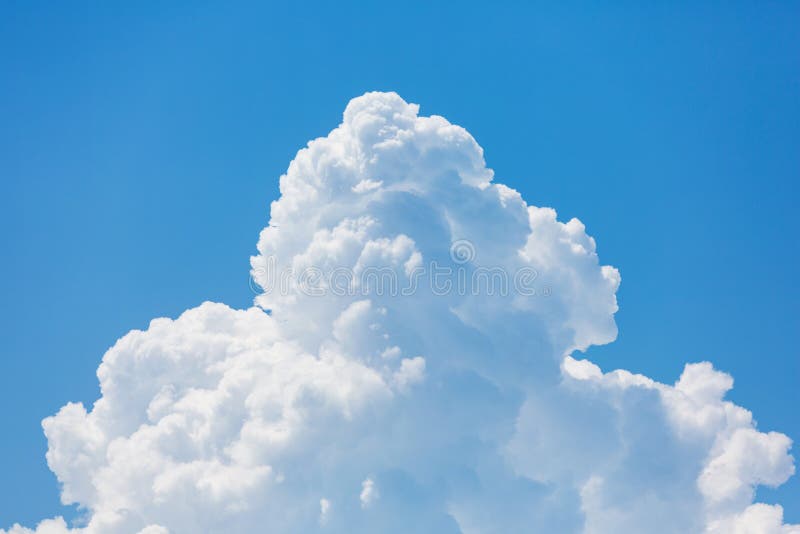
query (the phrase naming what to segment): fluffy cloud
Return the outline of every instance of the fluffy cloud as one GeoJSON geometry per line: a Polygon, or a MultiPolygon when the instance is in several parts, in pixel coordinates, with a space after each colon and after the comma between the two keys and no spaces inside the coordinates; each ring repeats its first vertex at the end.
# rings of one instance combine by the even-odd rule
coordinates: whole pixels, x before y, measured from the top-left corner
{"type": "Polygon", "coordinates": [[[779,485],[795,472],[787,436],[758,430],[749,411],[724,399],[733,379],[706,363],[688,364],[676,384],[668,385],[622,370],[606,372],[574,353],[615,339],[617,270],[599,263],[594,241],[578,219],[560,222],[554,209],[529,206],[516,191],[494,182],[479,146],[467,131],[438,116],[419,116],[418,107],[391,93],[369,93],[350,102],[337,129],[300,150],[280,182],[281,197],[272,204],[270,224],[260,234],[251,274],[263,290],[252,309],[238,310],[208,302],[173,319],[155,319],[146,331],[131,331],[106,353],[98,370],[101,396],[90,409],[72,402],[42,422],[49,445],[47,460],[62,486],[62,501],[81,505],[83,521],[69,527],[61,518],[42,522],[33,531],[16,525],[2,534],[249,532],[617,532],[798,533],[799,527],[782,524],[782,508],[753,502],[756,485],[779,485]]]}

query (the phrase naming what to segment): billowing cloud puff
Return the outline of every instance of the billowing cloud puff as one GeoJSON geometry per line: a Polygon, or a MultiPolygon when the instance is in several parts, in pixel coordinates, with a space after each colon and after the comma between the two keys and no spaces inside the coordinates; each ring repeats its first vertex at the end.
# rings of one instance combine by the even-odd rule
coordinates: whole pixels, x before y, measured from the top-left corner
{"type": "Polygon", "coordinates": [[[280,181],[281,197],[272,204],[270,223],[261,233],[251,272],[261,290],[252,309],[238,310],[208,302],[174,319],[155,319],[146,331],[130,331],[106,353],[98,370],[101,396],[90,409],[72,402],[42,422],[49,445],[47,460],[62,486],[62,501],[80,505],[84,518],[71,527],[59,518],[42,522],[33,531],[16,525],[4,533],[77,533],[428,532],[739,533],[798,534],[799,526],[783,525],[780,505],[752,504],[757,485],[781,485],[794,471],[789,439],[784,434],[759,432],[750,412],[724,399],[734,381],[707,363],[689,364],[673,386],[622,370],[606,373],[576,353],[614,340],[618,270],[599,264],[594,242],[578,219],[560,223],[554,210],[528,205],[515,190],[494,182],[480,147],[467,131],[438,116],[425,117],[394,93],[369,93],[348,103],[341,126],[299,151],[280,181]]]}

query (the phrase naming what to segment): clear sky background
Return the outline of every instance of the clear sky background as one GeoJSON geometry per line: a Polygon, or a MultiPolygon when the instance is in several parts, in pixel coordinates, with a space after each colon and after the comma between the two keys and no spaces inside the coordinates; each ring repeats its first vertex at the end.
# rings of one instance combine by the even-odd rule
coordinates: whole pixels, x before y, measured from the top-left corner
{"type": "MultiPolygon", "coordinates": [[[[277,192],[277,180],[299,147],[337,126],[347,100],[368,90],[394,90],[429,114],[440,114],[469,130],[483,147],[497,180],[519,190],[529,203],[556,207],[563,221],[577,215],[596,239],[601,260],[621,269],[619,340],[589,353],[606,370],[622,366],[672,384],[687,361],[710,360],[737,380],[729,397],[754,412],[761,430],[779,430],[800,441],[800,377],[797,201],[800,161],[800,4],[791,2],[709,3],[646,7],[625,3],[613,8],[574,3],[557,7],[526,3],[304,3],[300,5],[235,2],[71,2],[10,1],[0,5],[0,265],[0,526],[16,521],[26,524],[61,513],[56,480],[47,468],[40,421],[68,401],[92,402],[99,396],[95,371],[104,351],[131,328],[145,328],[152,317],[175,315],[208,299],[246,308],[254,297],[248,283],[249,259],[277,192]]],[[[779,490],[759,490],[759,500],[784,504],[786,522],[800,522],[800,483],[797,476],[779,490]]]]}

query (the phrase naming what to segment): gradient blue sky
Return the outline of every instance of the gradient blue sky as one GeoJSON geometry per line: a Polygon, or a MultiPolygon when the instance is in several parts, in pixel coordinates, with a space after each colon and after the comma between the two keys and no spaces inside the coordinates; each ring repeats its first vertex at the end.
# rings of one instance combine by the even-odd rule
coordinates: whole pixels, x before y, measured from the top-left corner
{"type": "MultiPolygon", "coordinates": [[[[70,400],[91,403],[98,395],[95,371],[103,352],[128,329],[145,327],[153,316],[172,316],[209,298],[243,308],[251,303],[247,263],[277,191],[277,180],[298,148],[337,125],[347,100],[368,90],[390,90],[468,129],[478,140],[499,180],[519,190],[530,204],[555,206],[563,220],[577,215],[597,239],[601,259],[622,271],[618,342],[591,350],[591,357],[605,368],[625,367],[663,381],[674,382],[685,362],[708,359],[737,380],[731,398],[754,412],[761,430],[779,430],[800,441],[800,383],[797,184],[800,174],[800,3],[769,2],[640,7],[629,2],[612,9],[591,4],[561,5],[460,3],[302,4],[139,2],[113,7],[104,2],[29,2],[4,2],[0,8],[0,224],[2,239],[0,330],[0,526],[15,521],[30,524],[60,512],[57,483],[47,468],[40,420],[70,400]]],[[[781,489],[759,491],[762,501],[783,503],[787,522],[800,522],[800,483],[796,476],[781,489]]]]}

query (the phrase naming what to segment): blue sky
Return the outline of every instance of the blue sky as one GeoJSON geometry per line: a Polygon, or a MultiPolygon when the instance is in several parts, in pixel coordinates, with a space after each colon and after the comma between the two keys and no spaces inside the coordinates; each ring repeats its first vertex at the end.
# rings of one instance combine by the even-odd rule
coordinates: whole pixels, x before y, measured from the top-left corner
{"type": "MultiPolygon", "coordinates": [[[[47,468],[40,421],[69,400],[91,403],[98,395],[95,371],[102,353],[122,334],[210,299],[245,308],[253,299],[246,272],[271,201],[277,197],[277,180],[298,148],[338,124],[346,101],[368,90],[394,90],[429,114],[440,114],[474,134],[498,180],[520,191],[531,204],[556,207],[562,220],[577,215],[598,242],[600,258],[622,271],[618,341],[589,351],[604,369],[623,367],[672,383],[687,361],[710,360],[737,380],[730,397],[753,412],[761,430],[779,430],[800,441],[798,319],[797,183],[800,176],[800,7],[792,3],[601,7],[597,5],[465,4],[456,9],[444,3],[267,5],[255,3],[138,3],[119,8],[100,3],[11,2],[0,7],[0,213],[4,259],[0,267],[0,351],[1,450],[0,527],[12,520],[28,524],[60,512],[56,480],[47,468]]],[[[800,483],[796,477],[779,490],[759,490],[762,501],[783,503],[788,522],[800,522],[800,483]]]]}

